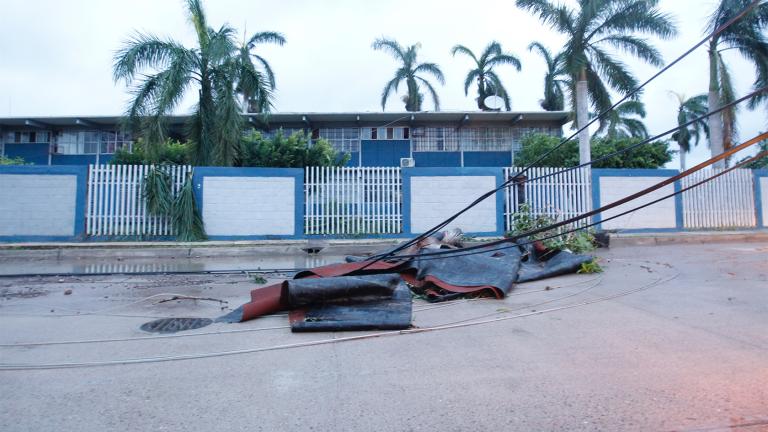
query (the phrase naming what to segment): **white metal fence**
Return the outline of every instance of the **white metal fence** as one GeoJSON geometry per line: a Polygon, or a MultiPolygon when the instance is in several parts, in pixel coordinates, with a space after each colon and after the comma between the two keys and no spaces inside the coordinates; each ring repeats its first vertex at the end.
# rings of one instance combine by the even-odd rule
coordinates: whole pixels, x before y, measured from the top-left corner
{"type": "MultiPolygon", "coordinates": [[[[89,165],[86,219],[86,234],[94,236],[162,236],[173,235],[173,230],[168,217],[149,215],[142,192],[145,177],[151,166],[147,165],[89,165]]],[[[179,191],[188,173],[192,168],[188,166],[168,166],[168,171],[172,179],[174,194],[179,191]]]]}
{"type": "MultiPolygon", "coordinates": [[[[755,227],[757,223],[756,218],[754,186],[754,177],[752,171],[748,169],[736,169],[711,181],[687,191],[682,194],[684,227],[690,229],[755,227]]],[[[682,179],[680,184],[683,188],[693,185],[723,170],[710,169],[696,172],[682,179]]]]}
{"type": "MultiPolygon", "coordinates": [[[[586,167],[560,173],[564,168],[539,167],[530,169],[525,175],[527,179],[521,187],[513,185],[506,189],[505,196],[505,221],[507,230],[512,230],[514,214],[518,212],[523,203],[528,205],[533,216],[545,215],[561,221],[576,216],[591,210],[591,183],[590,170],[586,167]]],[[[512,167],[504,169],[505,180],[520,172],[522,168],[512,167]]],[[[579,224],[585,224],[589,222],[585,220],[579,224]]]]}
{"type": "Polygon", "coordinates": [[[400,168],[390,167],[346,167],[342,168],[320,167],[306,167],[305,172],[305,201],[304,205],[305,234],[351,235],[366,234],[392,234],[402,232],[402,180],[400,168]]]}

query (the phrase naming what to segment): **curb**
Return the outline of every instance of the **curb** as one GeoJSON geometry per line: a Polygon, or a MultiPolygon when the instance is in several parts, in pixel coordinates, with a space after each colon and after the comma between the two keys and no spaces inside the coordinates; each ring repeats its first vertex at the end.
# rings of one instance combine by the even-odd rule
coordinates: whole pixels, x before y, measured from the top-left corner
{"type": "Polygon", "coordinates": [[[739,231],[717,232],[690,232],[629,234],[615,233],[609,234],[610,242],[610,247],[643,246],[669,245],[676,244],[698,244],[721,243],[744,242],[764,242],[768,243],[768,231],[762,230],[758,231],[739,231]]]}

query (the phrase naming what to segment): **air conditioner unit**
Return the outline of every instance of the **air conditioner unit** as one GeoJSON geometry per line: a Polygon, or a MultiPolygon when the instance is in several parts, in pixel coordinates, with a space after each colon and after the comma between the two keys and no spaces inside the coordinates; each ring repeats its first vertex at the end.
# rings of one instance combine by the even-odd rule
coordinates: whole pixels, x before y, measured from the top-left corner
{"type": "Polygon", "coordinates": [[[415,160],[412,158],[401,158],[400,161],[400,167],[403,168],[410,168],[415,167],[415,160]]]}

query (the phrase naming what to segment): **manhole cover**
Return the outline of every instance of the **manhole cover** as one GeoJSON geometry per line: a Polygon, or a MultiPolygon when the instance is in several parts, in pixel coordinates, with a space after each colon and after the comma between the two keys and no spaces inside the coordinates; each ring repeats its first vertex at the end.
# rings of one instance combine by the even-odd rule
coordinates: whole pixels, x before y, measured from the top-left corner
{"type": "Polygon", "coordinates": [[[163,318],[143,324],[140,329],[147,332],[166,333],[170,333],[201,328],[209,325],[212,323],[212,319],[202,318],[163,318]]]}

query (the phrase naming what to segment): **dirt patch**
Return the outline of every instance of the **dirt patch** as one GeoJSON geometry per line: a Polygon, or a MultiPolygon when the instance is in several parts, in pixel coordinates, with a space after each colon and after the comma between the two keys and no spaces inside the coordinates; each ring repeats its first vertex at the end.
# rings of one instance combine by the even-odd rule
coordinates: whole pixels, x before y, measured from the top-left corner
{"type": "Polygon", "coordinates": [[[30,288],[12,289],[2,288],[0,291],[0,298],[8,300],[18,298],[34,298],[47,295],[49,294],[49,291],[37,288],[30,288]]]}

